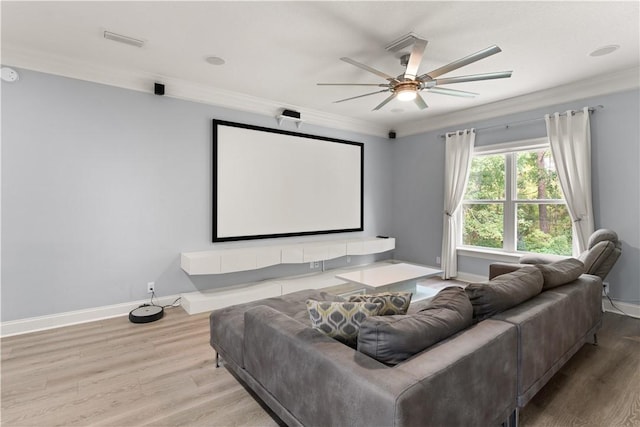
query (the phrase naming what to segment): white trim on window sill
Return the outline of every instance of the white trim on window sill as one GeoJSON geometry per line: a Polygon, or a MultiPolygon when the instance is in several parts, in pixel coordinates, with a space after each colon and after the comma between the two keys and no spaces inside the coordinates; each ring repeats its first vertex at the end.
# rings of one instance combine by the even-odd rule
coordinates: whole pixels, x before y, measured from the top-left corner
{"type": "Polygon", "coordinates": [[[504,262],[518,262],[520,257],[524,255],[523,253],[517,253],[473,247],[457,247],[457,251],[458,255],[476,258],[486,259],[495,261],[504,262]]]}

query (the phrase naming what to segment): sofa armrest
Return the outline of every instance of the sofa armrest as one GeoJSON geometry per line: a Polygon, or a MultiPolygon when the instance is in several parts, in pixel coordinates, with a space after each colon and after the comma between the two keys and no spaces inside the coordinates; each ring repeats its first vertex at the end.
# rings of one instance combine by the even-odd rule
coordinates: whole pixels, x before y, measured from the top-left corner
{"type": "Polygon", "coordinates": [[[498,424],[515,406],[516,332],[513,326],[503,322],[490,321],[487,325],[480,324],[432,347],[438,349],[437,356],[430,357],[430,349],[395,367],[389,367],[326,336],[310,327],[266,306],[259,306],[245,313],[245,369],[283,406],[304,426],[369,426],[374,425],[397,426],[422,426],[447,424],[474,425],[487,425],[486,420],[490,419],[498,424]],[[486,404],[484,396],[497,396],[486,391],[499,383],[503,386],[498,399],[486,404]],[[465,401],[464,410],[460,410],[455,403],[462,395],[470,399],[465,401]],[[451,384],[452,376],[463,382],[451,384]],[[472,333],[478,327],[480,334],[472,333]]]}
{"type": "Polygon", "coordinates": [[[499,262],[490,264],[489,269],[489,281],[497,276],[513,272],[529,264],[513,263],[506,263],[499,262]]]}

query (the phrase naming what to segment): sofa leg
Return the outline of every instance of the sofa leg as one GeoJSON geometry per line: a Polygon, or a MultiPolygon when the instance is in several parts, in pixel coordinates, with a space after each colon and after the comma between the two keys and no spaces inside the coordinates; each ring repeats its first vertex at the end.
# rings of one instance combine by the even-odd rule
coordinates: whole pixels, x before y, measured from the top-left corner
{"type": "Polygon", "coordinates": [[[598,345],[598,340],[597,335],[595,332],[593,335],[593,345],[596,346],[598,345]]]}
{"type": "Polygon", "coordinates": [[[512,412],[509,417],[502,425],[504,427],[518,427],[519,409],[517,408],[512,411],[512,412]]]}
{"type": "Polygon", "coordinates": [[[219,354],[216,350],[215,354],[216,358],[215,356],[215,367],[218,368],[220,367],[219,360],[219,354]]]}

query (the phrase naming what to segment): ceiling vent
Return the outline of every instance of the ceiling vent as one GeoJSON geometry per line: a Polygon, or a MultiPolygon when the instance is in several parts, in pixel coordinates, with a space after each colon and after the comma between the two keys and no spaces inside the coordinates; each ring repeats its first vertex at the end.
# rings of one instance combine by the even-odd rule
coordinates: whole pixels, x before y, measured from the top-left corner
{"type": "Polygon", "coordinates": [[[145,45],[145,41],[130,37],[108,31],[104,31],[104,38],[110,40],[126,44],[137,47],[141,47],[145,45]]]}

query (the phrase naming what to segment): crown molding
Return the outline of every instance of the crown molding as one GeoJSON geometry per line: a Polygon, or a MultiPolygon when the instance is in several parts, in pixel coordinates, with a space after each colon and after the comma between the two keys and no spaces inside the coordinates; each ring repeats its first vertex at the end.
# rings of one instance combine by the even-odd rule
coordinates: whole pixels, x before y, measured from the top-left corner
{"type": "Polygon", "coordinates": [[[301,113],[305,124],[314,125],[387,138],[388,127],[378,124],[327,113],[303,107],[221,89],[188,81],[180,78],[145,72],[133,72],[115,68],[100,67],[88,62],[32,50],[2,47],[2,63],[20,68],[137,91],[151,93],[154,82],[162,82],[170,89],[164,96],[252,113],[275,117],[284,109],[292,109],[301,113]]]}
{"type": "MultiPolygon", "coordinates": [[[[148,93],[150,94],[153,82],[160,81],[172,89],[164,96],[258,114],[275,117],[285,108],[299,111],[305,119],[303,123],[386,138],[389,126],[383,126],[378,123],[350,118],[293,105],[195,83],[180,78],[145,72],[131,72],[120,69],[100,67],[88,62],[32,50],[2,47],[2,63],[16,67],[148,93]]],[[[640,88],[640,68],[636,67],[607,75],[588,79],[471,108],[439,115],[396,126],[396,132],[401,137],[449,128],[460,124],[471,123],[581,99],[640,88]]]]}
{"type": "Polygon", "coordinates": [[[517,113],[587,98],[640,88],[640,68],[635,67],[604,76],[582,80],[568,84],[499,101],[459,111],[431,117],[427,120],[408,123],[398,127],[397,131],[403,137],[443,129],[457,125],[476,122],[517,113]]]}

